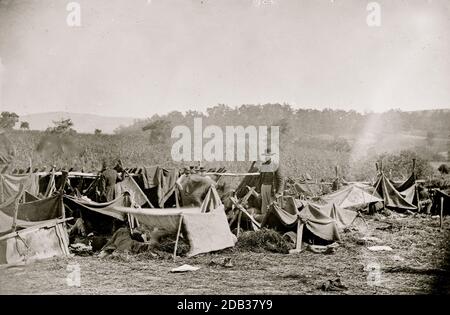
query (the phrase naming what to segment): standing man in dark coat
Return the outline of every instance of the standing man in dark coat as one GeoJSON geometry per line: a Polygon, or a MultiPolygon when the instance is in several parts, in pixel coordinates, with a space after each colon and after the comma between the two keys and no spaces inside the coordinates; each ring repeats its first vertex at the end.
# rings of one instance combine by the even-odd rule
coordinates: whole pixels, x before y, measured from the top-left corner
{"type": "Polygon", "coordinates": [[[277,199],[283,195],[284,185],[284,178],[280,169],[279,164],[273,157],[276,154],[271,152],[270,148],[266,150],[264,155],[266,160],[262,163],[260,167],[261,185],[261,198],[262,196],[261,212],[264,216],[268,210],[268,206],[273,202],[274,198],[277,199]]]}
{"type": "Polygon", "coordinates": [[[115,196],[115,185],[120,179],[119,173],[114,168],[110,167],[108,167],[106,162],[103,162],[100,177],[101,175],[101,186],[102,200],[108,202],[114,200],[115,196]]]}

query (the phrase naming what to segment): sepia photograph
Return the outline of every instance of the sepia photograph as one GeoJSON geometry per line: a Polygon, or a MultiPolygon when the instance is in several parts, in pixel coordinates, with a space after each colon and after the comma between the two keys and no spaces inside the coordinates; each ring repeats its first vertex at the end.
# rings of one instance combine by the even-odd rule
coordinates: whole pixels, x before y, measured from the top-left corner
{"type": "Polygon", "coordinates": [[[0,0],[0,295],[152,295],[173,297],[166,306],[173,311],[272,311],[280,307],[279,295],[295,302],[295,295],[450,295],[450,2],[446,0],[74,0],[0,0]]]}

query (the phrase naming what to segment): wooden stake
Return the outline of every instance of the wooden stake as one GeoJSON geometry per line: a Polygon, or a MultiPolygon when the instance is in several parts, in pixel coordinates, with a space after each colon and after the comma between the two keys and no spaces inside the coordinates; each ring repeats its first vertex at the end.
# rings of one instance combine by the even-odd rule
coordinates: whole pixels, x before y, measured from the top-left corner
{"type": "Polygon", "coordinates": [[[414,158],[411,160],[413,161],[412,166],[412,170],[414,178],[414,184],[415,192],[417,199],[417,203],[418,213],[422,212],[421,211],[421,209],[419,195],[416,180],[417,180],[416,177],[415,169],[416,165],[416,159],[414,158]]]}
{"type": "Polygon", "coordinates": [[[243,212],[239,211],[238,215],[237,230],[236,237],[239,237],[240,232],[240,228],[242,213],[243,212]]]}
{"type": "Polygon", "coordinates": [[[443,215],[444,201],[444,197],[441,197],[440,200],[440,228],[444,227],[443,226],[443,215]]]}
{"type": "Polygon", "coordinates": [[[13,219],[12,228],[13,232],[15,232],[17,227],[17,220],[19,204],[19,199],[17,199],[14,204],[14,215],[13,219]]]}
{"type": "Polygon", "coordinates": [[[181,231],[181,229],[183,218],[184,217],[180,216],[180,219],[177,233],[175,245],[174,250],[173,257],[174,263],[176,259],[177,247],[178,249],[178,243],[181,231]]]}
{"type": "Polygon", "coordinates": [[[177,185],[175,187],[175,194],[176,204],[176,208],[180,208],[179,201],[179,195],[180,197],[179,191],[177,185]]]}
{"type": "Polygon", "coordinates": [[[302,220],[298,220],[297,234],[296,247],[297,250],[301,251],[302,241],[302,237],[304,224],[300,221],[302,220]]]}
{"type": "Polygon", "coordinates": [[[292,250],[289,251],[289,253],[297,253],[301,252],[302,242],[302,237],[304,224],[299,217],[297,224],[297,229],[296,244],[296,248],[292,250]]]}

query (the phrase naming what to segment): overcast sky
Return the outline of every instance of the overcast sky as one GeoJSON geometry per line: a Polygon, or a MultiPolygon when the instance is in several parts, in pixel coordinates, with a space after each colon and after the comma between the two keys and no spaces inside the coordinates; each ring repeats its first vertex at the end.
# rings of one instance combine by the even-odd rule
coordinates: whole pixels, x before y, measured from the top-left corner
{"type": "Polygon", "coordinates": [[[393,108],[408,110],[450,108],[450,0],[395,0],[377,1],[381,6],[381,27],[369,27],[366,22],[368,0],[272,0],[273,4],[256,5],[257,0],[78,0],[81,7],[81,27],[69,27],[66,21],[68,0],[0,0],[0,109],[14,111],[20,114],[53,111],[81,112],[114,116],[143,117],[175,110],[184,111],[190,109],[200,110],[221,103],[232,106],[273,102],[288,103],[297,108],[334,108],[381,111],[393,108]]]}

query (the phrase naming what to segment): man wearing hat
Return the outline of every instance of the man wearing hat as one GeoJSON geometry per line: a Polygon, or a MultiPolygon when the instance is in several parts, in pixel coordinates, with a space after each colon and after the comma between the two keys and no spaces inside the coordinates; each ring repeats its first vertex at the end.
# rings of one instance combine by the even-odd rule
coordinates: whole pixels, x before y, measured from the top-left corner
{"type": "Polygon", "coordinates": [[[202,166],[201,165],[198,171],[199,175],[203,177],[205,177],[211,179],[209,175],[208,177],[206,174],[206,169],[202,166]]]}
{"type": "Polygon", "coordinates": [[[268,206],[273,202],[274,198],[277,199],[282,196],[284,188],[284,178],[280,169],[278,161],[275,161],[274,156],[276,154],[271,152],[269,147],[264,154],[265,160],[260,167],[261,189],[261,195],[262,199],[261,212],[264,216],[268,210],[268,206]]]}
{"type": "Polygon", "coordinates": [[[103,202],[108,202],[114,200],[115,196],[115,184],[122,179],[119,174],[115,168],[109,166],[105,159],[102,164],[102,169],[100,174],[101,198],[103,202]]]}

